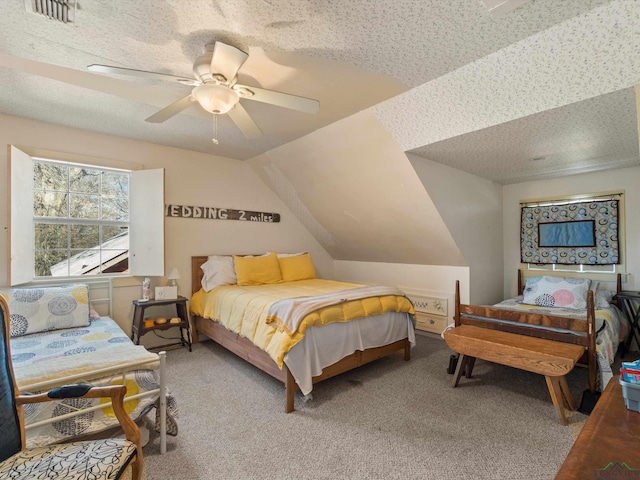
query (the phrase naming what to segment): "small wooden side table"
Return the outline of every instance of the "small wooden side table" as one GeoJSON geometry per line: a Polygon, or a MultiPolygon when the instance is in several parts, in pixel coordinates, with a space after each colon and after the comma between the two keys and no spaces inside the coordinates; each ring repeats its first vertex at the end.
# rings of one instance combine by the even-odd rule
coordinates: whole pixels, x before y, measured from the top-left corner
{"type": "Polygon", "coordinates": [[[187,309],[187,297],[180,296],[176,299],[152,300],[142,301],[144,300],[133,300],[134,310],[131,339],[135,344],[139,345],[140,339],[143,335],[150,331],[159,330],[167,330],[178,326],[180,330],[180,340],[181,341],[151,348],[155,350],[177,345],[184,346],[188,346],[190,353],[192,350],[192,345],[189,319],[187,309]],[[180,318],[180,323],[171,323],[169,318],[166,323],[144,326],[145,312],[148,308],[155,307],[166,306],[168,305],[175,305],[176,313],[176,318],[180,318]]]}

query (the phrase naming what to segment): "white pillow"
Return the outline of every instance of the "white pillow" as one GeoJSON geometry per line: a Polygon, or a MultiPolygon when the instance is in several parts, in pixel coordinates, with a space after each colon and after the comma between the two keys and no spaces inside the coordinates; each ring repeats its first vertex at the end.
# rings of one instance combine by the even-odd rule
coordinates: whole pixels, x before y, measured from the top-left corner
{"type": "Polygon", "coordinates": [[[612,302],[613,298],[616,294],[616,291],[607,290],[603,284],[601,287],[601,282],[597,281],[592,281],[590,289],[594,295],[595,309],[605,309],[611,307],[610,303],[612,302]]]}
{"type": "Polygon", "coordinates": [[[607,290],[598,290],[595,299],[596,304],[596,308],[600,309],[609,308],[614,296],[615,296],[615,292],[607,290]]]}
{"type": "Polygon", "coordinates": [[[547,307],[558,307],[574,309],[586,309],[586,303],[587,295],[591,283],[591,279],[581,278],[546,276],[540,277],[532,277],[527,279],[524,295],[523,303],[537,305],[547,307]]]}
{"type": "Polygon", "coordinates": [[[203,289],[207,292],[216,287],[222,285],[232,285],[237,283],[237,280],[232,256],[209,256],[207,262],[201,265],[201,268],[204,273],[201,284],[203,289]]]}
{"type": "Polygon", "coordinates": [[[303,255],[307,252],[302,252],[300,253],[277,253],[277,258],[284,258],[298,256],[303,255]]]}
{"type": "Polygon", "coordinates": [[[0,295],[4,296],[8,304],[10,316],[10,336],[15,337],[35,333],[68,328],[88,326],[90,324],[88,286],[84,284],[69,284],[61,286],[49,286],[21,288],[7,288],[0,291],[0,295]]]}

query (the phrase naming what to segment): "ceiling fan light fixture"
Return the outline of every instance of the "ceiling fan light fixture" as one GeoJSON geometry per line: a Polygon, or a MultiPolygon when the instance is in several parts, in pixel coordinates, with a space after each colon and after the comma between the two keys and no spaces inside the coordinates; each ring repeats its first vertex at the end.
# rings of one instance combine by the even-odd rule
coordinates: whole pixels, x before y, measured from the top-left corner
{"type": "Polygon", "coordinates": [[[204,84],[195,87],[192,91],[192,96],[201,106],[205,110],[210,113],[217,114],[224,114],[228,112],[238,103],[239,97],[238,93],[232,89],[223,85],[215,84],[204,84]]]}

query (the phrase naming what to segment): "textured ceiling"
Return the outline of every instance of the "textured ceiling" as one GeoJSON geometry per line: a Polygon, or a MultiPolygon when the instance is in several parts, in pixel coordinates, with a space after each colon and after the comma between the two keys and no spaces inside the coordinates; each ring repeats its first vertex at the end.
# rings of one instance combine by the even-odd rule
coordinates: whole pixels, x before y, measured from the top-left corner
{"type": "Polygon", "coordinates": [[[524,182],[533,178],[541,179],[613,168],[622,168],[640,164],[634,88],[627,88],[619,91],[539,113],[411,150],[416,155],[504,184],[524,182]]]}
{"type": "MultiPolygon", "coordinates": [[[[377,1],[273,0],[99,0],[78,3],[73,24],[66,25],[26,12],[23,0],[2,0],[0,35],[0,112],[73,127],[241,159],[248,159],[454,71],[472,65],[477,60],[604,5],[636,1],[586,0],[532,0],[499,18],[489,13],[482,0],[381,0],[377,1]],[[143,119],[190,92],[188,87],[165,82],[113,75],[111,83],[100,83],[105,77],[85,71],[88,64],[100,63],[191,77],[191,65],[206,43],[218,39],[249,52],[249,59],[239,72],[239,82],[320,100],[320,112],[314,116],[243,99],[243,104],[265,135],[248,141],[228,118],[220,117],[218,136],[220,145],[212,145],[212,120],[197,105],[161,124],[147,124],[143,119]],[[71,69],[54,71],[48,64],[71,69]],[[19,62],[22,58],[46,65],[19,62]]],[[[583,107],[570,105],[567,115],[551,110],[503,125],[413,148],[413,152],[499,182],[524,181],[528,173],[504,172],[510,157],[553,155],[557,163],[547,162],[554,170],[562,171],[562,159],[574,154],[591,159],[608,155],[631,155],[634,140],[637,159],[637,134],[625,136],[616,132],[635,129],[635,117],[620,97],[606,96],[583,107]],[[603,143],[582,150],[566,139],[589,134],[603,143]],[[615,141],[607,133],[613,131],[612,125],[596,124],[588,111],[616,120],[615,141]],[[467,152],[475,144],[480,150],[469,170],[467,152]],[[529,121],[548,129],[535,136],[529,121]],[[577,121],[587,122],[581,131],[577,121]],[[547,131],[555,133],[552,143],[547,131]],[[570,116],[575,121],[560,121],[570,116]]],[[[541,162],[532,174],[540,175],[546,166],[541,162]]],[[[590,42],[598,39],[582,38],[575,41],[590,42]]]]}

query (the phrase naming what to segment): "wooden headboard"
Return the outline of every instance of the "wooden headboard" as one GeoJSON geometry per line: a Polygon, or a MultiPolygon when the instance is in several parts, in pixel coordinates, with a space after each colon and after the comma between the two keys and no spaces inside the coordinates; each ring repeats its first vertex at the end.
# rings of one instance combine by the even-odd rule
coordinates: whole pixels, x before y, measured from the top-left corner
{"type": "Polygon", "coordinates": [[[192,295],[201,289],[201,285],[202,279],[204,275],[202,270],[200,267],[208,260],[208,256],[191,256],[191,273],[192,291],[192,295]]]}

